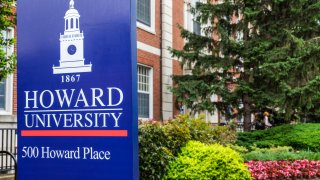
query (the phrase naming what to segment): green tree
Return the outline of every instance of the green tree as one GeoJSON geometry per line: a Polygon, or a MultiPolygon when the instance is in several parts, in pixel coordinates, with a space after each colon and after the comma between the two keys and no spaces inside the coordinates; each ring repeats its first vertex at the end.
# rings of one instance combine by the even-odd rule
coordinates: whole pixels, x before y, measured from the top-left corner
{"type": "Polygon", "coordinates": [[[16,62],[16,58],[15,54],[9,56],[7,55],[8,47],[12,46],[15,43],[14,38],[8,38],[6,32],[8,32],[9,28],[13,28],[15,27],[16,19],[14,8],[15,2],[14,0],[0,0],[0,81],[3,77],[4,78],[15,70],[16,62]]]}
{"type": "Polygon", "coordinates": [[[303,114],[314,107],[315,102],[319,102],[320,95],[318,91],[320,83],[320,77],[319,73],[320,63],[319,59],[320,47],[317,38],[320,33],[320,0],[223,0],[218,4],[214,4],[209,0],[205,3],[200,2],[194,7],[190,8],[197,21],[203,25],[202,30],[203,35],[201,36],[181,28],[181,36],[187,40],[183,50],[172,50],[173,56],[180,58],[184,66],[192,69],[190,74],[172,77],[178,84],[172,89],[179,103],[183,104],[194,111],[208,110],[212,112],[216,109],[227,114],[229,107],[238,108],[244,117],[244,130],[250,130],[251,113],[256,110],[268,107],[274,109],[287,115],[287,121],[294,114],[303,114]],[[216,102],[212,98],[213,93],[220,96],[221,100],[216,102]]]}

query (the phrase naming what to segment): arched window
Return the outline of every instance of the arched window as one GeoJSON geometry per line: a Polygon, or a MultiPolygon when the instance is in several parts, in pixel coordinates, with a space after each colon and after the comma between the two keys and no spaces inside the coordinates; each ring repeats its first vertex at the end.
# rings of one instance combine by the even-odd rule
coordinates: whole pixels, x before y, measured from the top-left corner
{"type": "Polygon", "coordinates": [[[79,19],[77,17],[76,22],[76,27],[78,30],[79,26],[79,19]]]}
{"type": "Polygon", "coordinates": [[[66,19],[66,25],[65,26],[67,31],[68,29],[68,24],[69,26],[68,21],[68,19],[66,19]]]}
{"type": "Polygon", "coordinates": [[[74,26],[73,22],[74,24],[73,19],[72,17],[71,20],[71,29],[73,29],[73,24],[74,26]]]}

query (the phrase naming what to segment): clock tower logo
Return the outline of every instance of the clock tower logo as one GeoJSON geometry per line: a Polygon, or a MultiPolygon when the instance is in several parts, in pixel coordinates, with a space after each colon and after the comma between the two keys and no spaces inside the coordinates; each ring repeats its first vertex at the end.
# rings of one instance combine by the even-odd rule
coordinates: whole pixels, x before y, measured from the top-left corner
{"type": "Polygon", "coordinates": [[[78,11],[74,7],[74,0],[70,0],[70,5],[69,9],[65,14],[64,19],[65,21],[64,26],[65,26],[64,30],[64,34],[60,34],[60,61],[59,59],[60,66],[53,66],[53,74],[79,73],[86,72],[92,72],[92,64],[85,64],[84,53],[84,36],[83,32],[84,31],[80,32],[80,15],[78,11]]]}

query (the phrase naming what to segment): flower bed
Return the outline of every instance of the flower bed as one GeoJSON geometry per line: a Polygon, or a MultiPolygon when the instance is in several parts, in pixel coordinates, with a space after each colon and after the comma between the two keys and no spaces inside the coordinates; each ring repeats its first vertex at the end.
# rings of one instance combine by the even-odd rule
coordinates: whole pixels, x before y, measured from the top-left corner
{"type": "Polygon", "coordinates": [[[276,179],[299,178],[315,178],[320,177],[320,161],[302,160],[298,160],[294,161],[250,161],[246,163],[253,178],[258,180],[263,179],[276,179]]]}

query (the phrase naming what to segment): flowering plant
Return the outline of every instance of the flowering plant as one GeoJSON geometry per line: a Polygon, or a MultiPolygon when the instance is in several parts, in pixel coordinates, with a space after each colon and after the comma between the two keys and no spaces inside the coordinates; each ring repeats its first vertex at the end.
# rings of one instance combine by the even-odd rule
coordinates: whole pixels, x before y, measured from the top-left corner
{"type": "Polygon", "coordinates": [[[320,161],[302,160],[290,161],[286,161],[280,160],[282,161],[250,161],[246,163],[253,178],[257,180],[268,179],[281,179],[302,178],[313,178],[320,177],[320,161]]]}

